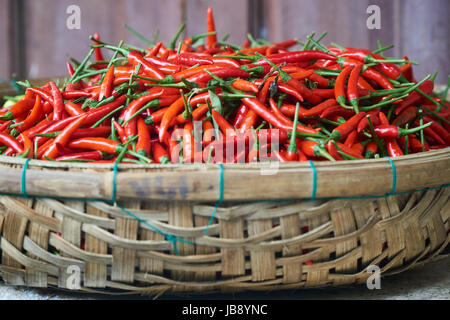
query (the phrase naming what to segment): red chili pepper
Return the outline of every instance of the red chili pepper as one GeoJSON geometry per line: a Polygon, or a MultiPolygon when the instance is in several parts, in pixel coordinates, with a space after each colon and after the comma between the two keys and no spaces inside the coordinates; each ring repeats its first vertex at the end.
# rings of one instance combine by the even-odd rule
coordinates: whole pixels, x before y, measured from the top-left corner
{"type": "Polygon", "coordinates": [[[57,86],[54,82],[50,81],[49,83],[50,85],[53,98],[53,120],[61,120],[63,115],[64,107],[63,99],[62,94],[58,87],[57,86]]]}
{"type": "Polygon", "coordinates": [[[11,120],[19,117],[27,113],[34,106],[35,102],[34,100],[28,99],[22,99],[18,101],[10,108],[8,109],[10,110],[0,117],[0,120],[11,120]]]}
{"type": "Polygon", "coordinates": [[[331,156],[323,147],[322,148],[318,142],[309,140],[301,140],[299,144],[300,150],[308,157],[322,157],[327,159],[331,161],[334,161],[335,159],[331,157],[331,156]]]}
{"type": "Polygon", "coordinates": [[[338,103],[342,106],[345,106],[346,97],[345,88],[346,83],[347,79],[354,67],[350,66],[346,66],[339,74],[337,78],[336,77],[335,88],[335,98],[338,103]]]}
{"type": "MultiPolygon", "coordinates": [[[[380,120],[378,116],[379,112],[379,109],[374,109],[376,110],[372,110],[367,113],[369,115],[373,125],[376,126],[380,124],[381,124],[380,120]]],[[[357,132],[360,133],[361,132],[369,126],[369,122],[367,118],[368,117],[363,117],[358,124],[357,128],[357,132]]]]}
{"type": "Polygon", "coordinates": [[[430,128],[440,136],[446,143],[450,145],[450,132],[448,131],[443,127],[436,121],[435,121],[429,116],[425,115],[423,118],[424,122],[424,124],[431,123],[430,128]]]}
{"type": "Polygon", "coordinates": [[[172,121],[184,108],[184,101],[182,97],[180,97],[180,98],[171,104],[166,112],[165,112],[161,121],[160,129],[159,134],[160,142],[162,142],[166,140],[167,134],[168,129],[172,121]]]}
{"type": "Polygon", "coordinates": [[[54,159],[57,161],[80,160],[101,160],[102,158],[102,153],[99,151],[90,151],[86,152],[84,152],[65,154],[54,159]]]}
{"type": "Polygon", "coordinates": [[[127,58],[130,63],[135,66],[139,64],[140,63],[144,73],[145,74],[151,78],[158,79],[164,79],[165,77],[164,73],[160,71],[157,67],[152,64],[147,60],[139,53],[135,51],[131,51],[127,54],[127,58]]]}
{"type": "Polygon", "coordinates": [[[82,115],[74,120],[64,128],[58,136],[53,140],[53,144],[45,151],[44,156],[53,159],[58,156],[58,152],[57,148],[55,144],[57,143],[64,147],[65,146],[66,146],[71,138],[72,134],[81,126],[86,117],[86,115],[82,115]]]}
{"type": "Polygon", "coordinates": [[[150,133],[145,122],[142,118],[139,118],[137,122],[138,136],[139,136],[137,141],[135,151],[145,156],[149,155],[150,154],[151,148],[150,133]]]}
{"type": "MultiPolygon", "coordinates": [[[[315,59],[321,59],[335,61],[338,59],[334,56],[320,51],[316,51],[310,50],[312,51],[296,51],[284,53],[274,54],[267,57],[271,62],[277,65],[283,63],[283,62],[288,63],[292,63],[305,61],[309,61],[315,59]]],[[[265,65],[269,63],[266,60],[262,59],[256,62],[255,64],[260,65],[265,65]]]]}
{"type": "Polygon", "coordinates": [[[192,53],[184,52],[176,56],[175,62],[178,64],[189,66],[200,65],[210,65],[214,63],[210,55],[206,54],[192,53]]]}
{"type": "Polygon", "coordinates": [[[237,79],[234,80],[232,84],[232,87],[238,90],[251,92],[258,93],[258,86],[257,86],[253,83],[249,81],[237,78],[237,79]]]}
{"type": "Polygon", "coordinates": [[[24,123],[16,128],[17,131],[22,132],[33,126],[35,124],[41,119],[43,118],[42,105],[40,96],[36,96],[36,100],[34,104],[33,108],[31,112],[23,121],[24,123]]]}
{"type": "Polygon", "coordinates": [[[398,126],[402,126],[408,123],[416,118],[417,114],[417,108],[413,106],[412,106],[405,108],[394,120],[392,123],[393,125],[398,126]]]}
{"type": "Polygon", "coordinates": [[[395,139],[387,139],[386,142],[386,146],[389,157],[396,157],[404,155],[404,154],[402,150],[395,139]]]}
{"type": "MultiPolygon", "coordinates": [[[[423,101],[424,97],[418,92],[416,91],[412,91],[409,95],[409,96],[405,98],[401,104],[396,108],[395,113],[396,115],[400,114],[403,110],[410,106],[419,104],[423,101]]],[[[426,94],[431,95],[434,87],[434,83],[430,80],[426,80],[417,88],[419,89],[426,93],[426,94]]]]}
{"type": "Polygon", "coordinates": [[[370,142],[366,145],[365,152],[365,158],[371,158],[377,153],[378,149],[377,143],[374,140],[370,142]]]}
{"type": "Polygon", "coordinates": [[[334,141],[330,140],[329,141],[326,146],[329,153],[335,160],[344,160],[344,159],[338,151],[337,147],[336,146],[333,142],[334,141]]]}
{"type": "Polygon", "coordinates": [[[228,136],[229,135],[234,135],[235,133],[234,127],[230,124],[228,122],[223,116],[214,109],[212,109],[211,112],[213,118],[216,122],[223,133],[228,136]]]}
{"type": "Polygon", "coordinates": [[[91,125],[95,123],[102,118],[108,114],[112,112],[121,106],[125,101],[127,96],[123,95],[122,95],[112,102],[100,107],[92,109],[87,112],[87,116],[83,124],[84,125],[86,126],[91,125]]]}
{"type": "MultiPolygon", "coordinates": [[[[242,100],[244,104],[245,104],[259,116],[278,128],[288,130],[292,129],[288,126],[287,126],[270,112],[261,102],[256,99],[252,98],[243,98],[242,100]]],[[[305,133],[317,134],[317,130],[313,129],[314,128],[305,127],[301,125],[297,125],[297,131],[305,133]]]]}
{"type": "MultiPolygon", "coordinates": [[[[277,106],[275,102],[271,97],[269,101],[270,107],[275,116],[287,126],[292,126],[293,124],[293,122],[284,115],[277,106]]],[[[295,115],[295,109],[294,111],[294,117],[295,115]]],[[[298,117],[298,112],[297,115],[298,117]]]]}
{"type": "Polygon", "coordinates": [[[156,142],[152,144],[152,146],[153,158],[157,164],[158,163],[165,164],[170,163],[169,157],[169,153],[168,152],[159,142],[156,142]]]}
{"type": "Polygon", "coordinates": [[[357,113],[358,111],[358,100],[359,96],[358,91],[358,79],[360,78],[360,74],[362,70],[362,65],[356,65],[352,70],[349,77],[347,89],[347,97],[350,103],[354,108],[357,113]]]}
{"type": "Polygon", "coordinates": [[[210,33],[214,33],[207,36],[205,45],[207,50],[211,50],[216,47],[215,46],[217,42],[217,38],[215,24],[213,14],[213,10],[211,6],[209,6],[207,12],[207,32],[210,33]]]}
{"type": "MultiPolygon", "coordinates": [[[[226,67],[221,67],[220,69],[212,70],[207,70],[209,71],[216,76],[220,78],[232,77],[236,77],[249,78],[250,74],[246,71],[238,68],[226,67]]],[[[187,79],[188,81],[198,83],[205,83],[214,78],[209,74],[205,72],[201,72],[196,75],[188,78],[187,79]]]]}
{"type": "Polygon", "coordinates": [[[72,102],[69,101],[64,104],[64,110],[71,116],[75,116],[79,115],[84,114],[85,111],[78,105],[72,102]]]}
{"type": "Polygon", "coordinates": [[[350,132],[351,132],[356,129],[358,124],[363,117],[365,117],[366,113],[364,112],[360,112],[352,117],[348,120],[337,127],[333,130],[331,134],[330,139],[335,140],[341,140],[346,138],[350,132]]]}
{"type": "Polygon", "coordinates": [[[21,132],[20,137],[23,143],[23,147],[24,153],[23,152],[24,156],[26,152],[26,158],[33,158],[34,156],[34,150],[33,141],[26,135],[22,133],[21,132]]]}
{"type": "Polygon", "coordinates": [[[298,101],[303,102],[304,100],[303,96],[295,89],[289,85],[281,82],[278,82],[277,87],[278,85],[278,89],[283,92],[288,94],[296,98],[298,101]]]}
{"type": "Polygon", "coordinates": [[[126,143],[128,140],[128,138],[123,127],[115,120],[112,121],[114,127],[116,130],[122,143],[126,143]]]}
{"type": "Polygon", "coordinates": [[[381,125],[374,128],[374,130],[378,137],[382,139],[396,139],[406,135],[420,131],[431,125],[432,124],[424,124],[424,125],[409,129],[405,129],[398,127],[394,125],[381,125]]]}
{"type": "Polygon", "coordinates": [[[88,149],[102,151],[111,154],[118,152],[120,152],[122,145],[119,144],[119,142],[110,139],[98,137],[92,137],[88,138],[82,138],[71,141],[68,145],[69,148],[74,149],[88,149]]]}
{"type": "MultiPolygon", "coordinates": [[[[379,55],[373,53],[369,50],[365,49],[347,48],[347,50],[343,51],[338,54],[339,57],[346,57],[354,59],[364,63],[371,63],[374,59],[379,60],[385,60],[385,58],[379,55]]],[[[399,67],[392,63],[386,62],[388,63],[379,63],[376,67],[390,78],[395,80],[399,78],[401,74],[399,67]]]]}
{"type": "Polygon", "coordinates": [[[16,139],[10,135],[4,132],[0,132],[0,144],[6,145],[7,146],[11,148],[17,153],[22,153],[24,152],[23,145],[16,139]]]}
{"type": "Polygon", "coordinates": [[[101,100],[104,98],[110,97],[112,94],[112,88],[114,80],[114,70],[115,66],[111,65],[105,74],[105,75],[102,82],[100,90],[99,100],[101,100]]]}

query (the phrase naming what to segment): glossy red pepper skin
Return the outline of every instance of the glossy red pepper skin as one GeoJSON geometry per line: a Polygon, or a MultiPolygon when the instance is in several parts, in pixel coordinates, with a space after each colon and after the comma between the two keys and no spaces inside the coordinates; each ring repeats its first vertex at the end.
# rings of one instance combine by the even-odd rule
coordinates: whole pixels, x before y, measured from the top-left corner
{"type": "MultiPolygon", "coordinates": [[[[270,61],[277,65],[284,62],[288,63],[292,63],[305,61],[309,61],[313,59],[321,59],[335,61],[338,59],[334,56],[320,51],[308,51],[296,51],[284,53],[274,54],[267,57],[270,61]]],[[[268,61],[261,59],[254,64],[259,65],[268,65],[268,61]]]]}
{"type": "Polygon", "coordinates": [[[89,138],[82,138],[71,141],[68,145],[69,148],[74,149],[91,149],[105,152],[111,154],[117,153],[118,146],[120,146],[119,142],[110,139],[97,137],[91,137],[89,138]]]}
{"type": "Polygon", "coordinates": [[[330,138],[334,140],[342,140],[346,138],[348,134],[357,128],[357,126],[362,118],[365,117],[366,113],[364,112],[360,112],[352,117],[348,120],[334,129],[331,134],[330,138]]]}
{"type": "Polygon", "coordinates": [[[60,144],[63,147],[67,145],[71,138],[73,134],[82,124],[87,115],[83,115],[75,119],[64,128],[61,132],[54,140],[52,145],[45,151],[44,156],[53,159],[58,156],[58,151],[56,145],[56,144],[60,144]]]}
{"type": "Polygon", "coordinates": [[[210,65],[214,63],[213,59],[210,55],[193,53],[189,53],[185,52],[186,53],[181,53],[176,57],[175,62],[178,64],[189,66],[200,65],[210,65]]]}
{"type": "Polygon", "coordinates": [[[23,153],[24,151],[23,145],[15,138],[8,134],[4,132],[0,132],[0,144],[5,145],[11,148],[17,153],[23,153]]]}
{"type": "MultiPolygon", "coordinates": [[[[207,70],[209,71],[216,76],[220,78],[231,77],[236,77],[249,78],[250,74],[246,71],[238,68],[226,67],[221,67],[220,69],[212,70],[214,69],[207,70]]],[[[200,72],[200,73],[187,79],[188,81],[198,83],[205,83],[212,79],[213,79],[211,75],[205,72],[200,72]]]]}
{"type": "Polygon", "coordinates": [[[341,105],[345,105],[346,97],[345,85],[349,75],[354,68],[353,66],[346,66],[339,74],[337,78],[336,77],[335,90],[335,98],[337,102],[341,105]]]}
{"type": "Polygon", "coordinates": [[[136,145],[136,149],[135,147],[136,152],[143,154],[145,156],[149,155],[151,151],[151,146],[150,133],[145,122],[141,117],[137,121],[138,137],[139,135],[136,145]]]}
{"type": "Polygon", "coordinates": [[[139,53],[135,51],[132,51],[128,53],[127,58],[130,63],[135,66],[139,64],[140,63],[143,71],[148,77],[158,79],[163,79],[165,78],[165,74],[147,60],[139,53]]]}
{"type": "Polygon", "coordinates": [[[396,140],[397,139],[387,139],[386,142],[386,147],[389,157],[396,157],[404,155],[404,153],[398,144],[396,140]]]}
{"type": "Polygon", "coordinates": [[[62,94],[61,92],[55,83],[51,81],[52,82],[49,82],[51,88],[51,92],[53,97],[53,120],[57,121],[62,119],[63,115],[64,107],[62,94]]]}
{"type": "MultiPolygon", "coordinates": [[[[401,104],[396,108],[395,113],[396,115],[400,114],[403,110],[410,106],[416,105],[421,103],[422,102],[424,98],[421,94],[416,91],[412,91],[409,95],[409,96],[405,98],[401,104]]],[[[433,81],[427,80],[425,82],[421,84],[418,88],[427,94],[430,95],[432,94],[434,87],[433,81]]]]}
{"type": "MultiPolygon", "coordinates": [[[[379,55],[372,53],[370,50],[357,48],[347,48],[347,50],[343,51],[338,54],[339,57],[346,57],[354,59],[364,63],[368,63],[368,56],[378,60],[385,60],[385,58],[379,55]]],[[[390,78],[395,80],[399,78],[401,74],[400,68],[395,65],[396,64],[390,63],[380,63],[375,67],[378,69],[390,78]]]]}
{"type": "MultiPolygon", "coordinates": [[[[245,104],[259,116],[278,128],[288,130],[292,130],[292,127],[287,126],[270,112],[270,110],[265,107],[261,102],[256,99],[252,98],[243,98],[242,100],[244,104],[245,104]]],[[[297,131],[306,133],[317,134],[317,130],[313,129],[314,128],[305,127],[301,125],[297,125],[297,131]]]]}
{"type": "MultiPolygon", "coordinates": [[[[213,14],[213,10],[211,6],[209,6],[207,10],[207,32],[210,33],[216,32],[215,24],[213,14]]],[[[214,49],[217,42],[217,36],[216,34],[212,34],[207,36],[206,41],[206,50],[210,50],[214,49]]]]}

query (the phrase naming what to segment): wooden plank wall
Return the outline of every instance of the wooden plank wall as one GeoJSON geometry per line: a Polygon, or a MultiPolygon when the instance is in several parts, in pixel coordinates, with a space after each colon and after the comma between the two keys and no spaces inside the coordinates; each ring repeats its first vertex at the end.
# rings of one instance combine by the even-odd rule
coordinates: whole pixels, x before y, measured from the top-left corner
{"type": "Polygon", "coordinates": [[[9,25],[8,21],[9,5],[9,0],[0,0],[0,43],[3,45],[0,45],[0,78],[5,79],[9,79],[11,71],[9,67],[9,52],[10,54],[9,47],[9,25]]]}
{"type": "MultiPolygon", "coordinates": [[[[390,56],[401,57],[406,54],[409,58],[421,62],[416,68],[417,77],[439,70],[438,81],[444,84],[450,71],[450,65],[448,61],[450,49],[450,0],[422,1],[418,0],[245,0],[73,0],[0,0],[0,43],[9,43],[8,7],[11,3],[22,2],[24,9],[22,13],[25,24],[25,58],[26,72],[21,76],[31,78],[66,75],[65,63],[69,54],[80,60],[87,53],[89,44],[88,36],[96,31],[100,32],[103,40],[116,44],[122,39],[132,44],[141,44],[139,40],[123,27],[126,22],[150,38],[156,30],[160,30],[159,36],[161,40],[169,42],[182,22],[187,21],[187,27],[183,36],[206,32],[206,7],[213,5],[219,38],[230,32],[229,41],[239,43],[243,41],[247,32],[251,32],[257,36],[273,41],[296,37],[302,40],[312,31],[319,33],[325,30],[329,33],[323,43],[335,42],[349,46],[376,48],[376,40],[381,40],[384,45],[394,43],[395,48],[387,52],[390,56]],[[81,30],[69,30],[66,26],[67,13],[66,8],[73,3],[81,8],[81,30]],[[367,7],[374,4],[381,8],[381,30],[370,30],[366,27],[367,7]]],[[[0,46],[0,77],[9,78],[13,68],[10,62],[11,48],[0,46]]]]}
{"type": "Polygon", "coordinates": [[[323,43],[335,42],[346,46],[363,47],[375,49],[377,40],[381,40],[383,45],[394,44],[395,48],[386,53],[391,56],[400,57],[407,55],[409,59],[421,62],[415,68],[415,72],[419,78],[439,70],[437,81],[445,84],[450,71],[450,22],[448,18],[450,13],[450,0],[425,1],[421,0],[337,0],[333,1],[325,0],[264,0],[266,21],[266,34],[268,40],[275,41],[295,37],[304,40],[310,32],[314,31],[318,34],[326,30],[328,34],[323,43]],[[378,5],[381,10],[381,29],[369,30],[366,26],[366,21],[369,16],[366,12],[368,5],[378,5]]]}

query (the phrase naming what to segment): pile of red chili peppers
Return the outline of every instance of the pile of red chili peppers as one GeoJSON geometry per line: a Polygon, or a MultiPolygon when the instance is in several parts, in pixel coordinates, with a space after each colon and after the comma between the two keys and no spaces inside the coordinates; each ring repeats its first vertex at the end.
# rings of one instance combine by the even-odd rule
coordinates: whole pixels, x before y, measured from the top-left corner
{"type": "Polygon", "coordinates": [[[277,43],[271,43],[251,37],[240,46],[226,42],[227,36],[218,41],[211,7],[207,13],[207,33],[179,40],[184,24],[169,45],[147,39],[129,26],[126,27],[145,42],[148,48],[144,49],[121,42],[116,46],[102,42],[97,34],[91,37],[93,43],[90,52],[82,62],[71,59],[67,64],[70,76],[62,87],[51,81],[41,87],[32,87],[29,82],[21,83],[26,89],[24,96],[0,110],[0,152],[6,155],[56,161],[146,163],[226,162],[231,163],[253,162],[268,159],[280,161],[339,160],[392,157],[450,146],[450,104],[445,99],[449,87],[439,96],[433,93],[434,74],[418,81],[414,78],[411,60],[385,58],[384,52],[393,46],[381,47],[374,51],[356,48],[345,48],[334,44],[326,47],[319,43],[325,33],[315,39],[312,33],[304,43],[294,39],[277,43]],[[295,46],[301,46],[295,51],[288,50],[295,46]],[[105,60],[106,49],[111,57],[105,60]]]}

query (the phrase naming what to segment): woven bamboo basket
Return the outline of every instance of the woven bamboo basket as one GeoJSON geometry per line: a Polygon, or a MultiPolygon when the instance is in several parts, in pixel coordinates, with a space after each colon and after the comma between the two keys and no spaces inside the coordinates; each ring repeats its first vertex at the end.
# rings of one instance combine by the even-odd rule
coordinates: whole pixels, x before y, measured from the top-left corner
{"type": "Polygon", "coordinates": [[[370,275],[368,268],[374,264],[380,268],[382,276],[398,273],[446,255],[450,236],[450,148],[391,159],[327,162],[279,164],[277,168],[265,168],[264,164],[186,165],[118,165],[116,174],[110,164],[61,163],[33,160],[27,162],[23,159],[0,156],[0,276],[7,284],[34,287],[58,287],[90,292],[157,294],[168,292],[195,292],[199,293],[308,288],[364,283],[370,275]],[[74,270],[79,270],[79,286],[73,286],[74,270]],[[110,199],[116,199],[116,205],[109,203],[110,199]]]}

